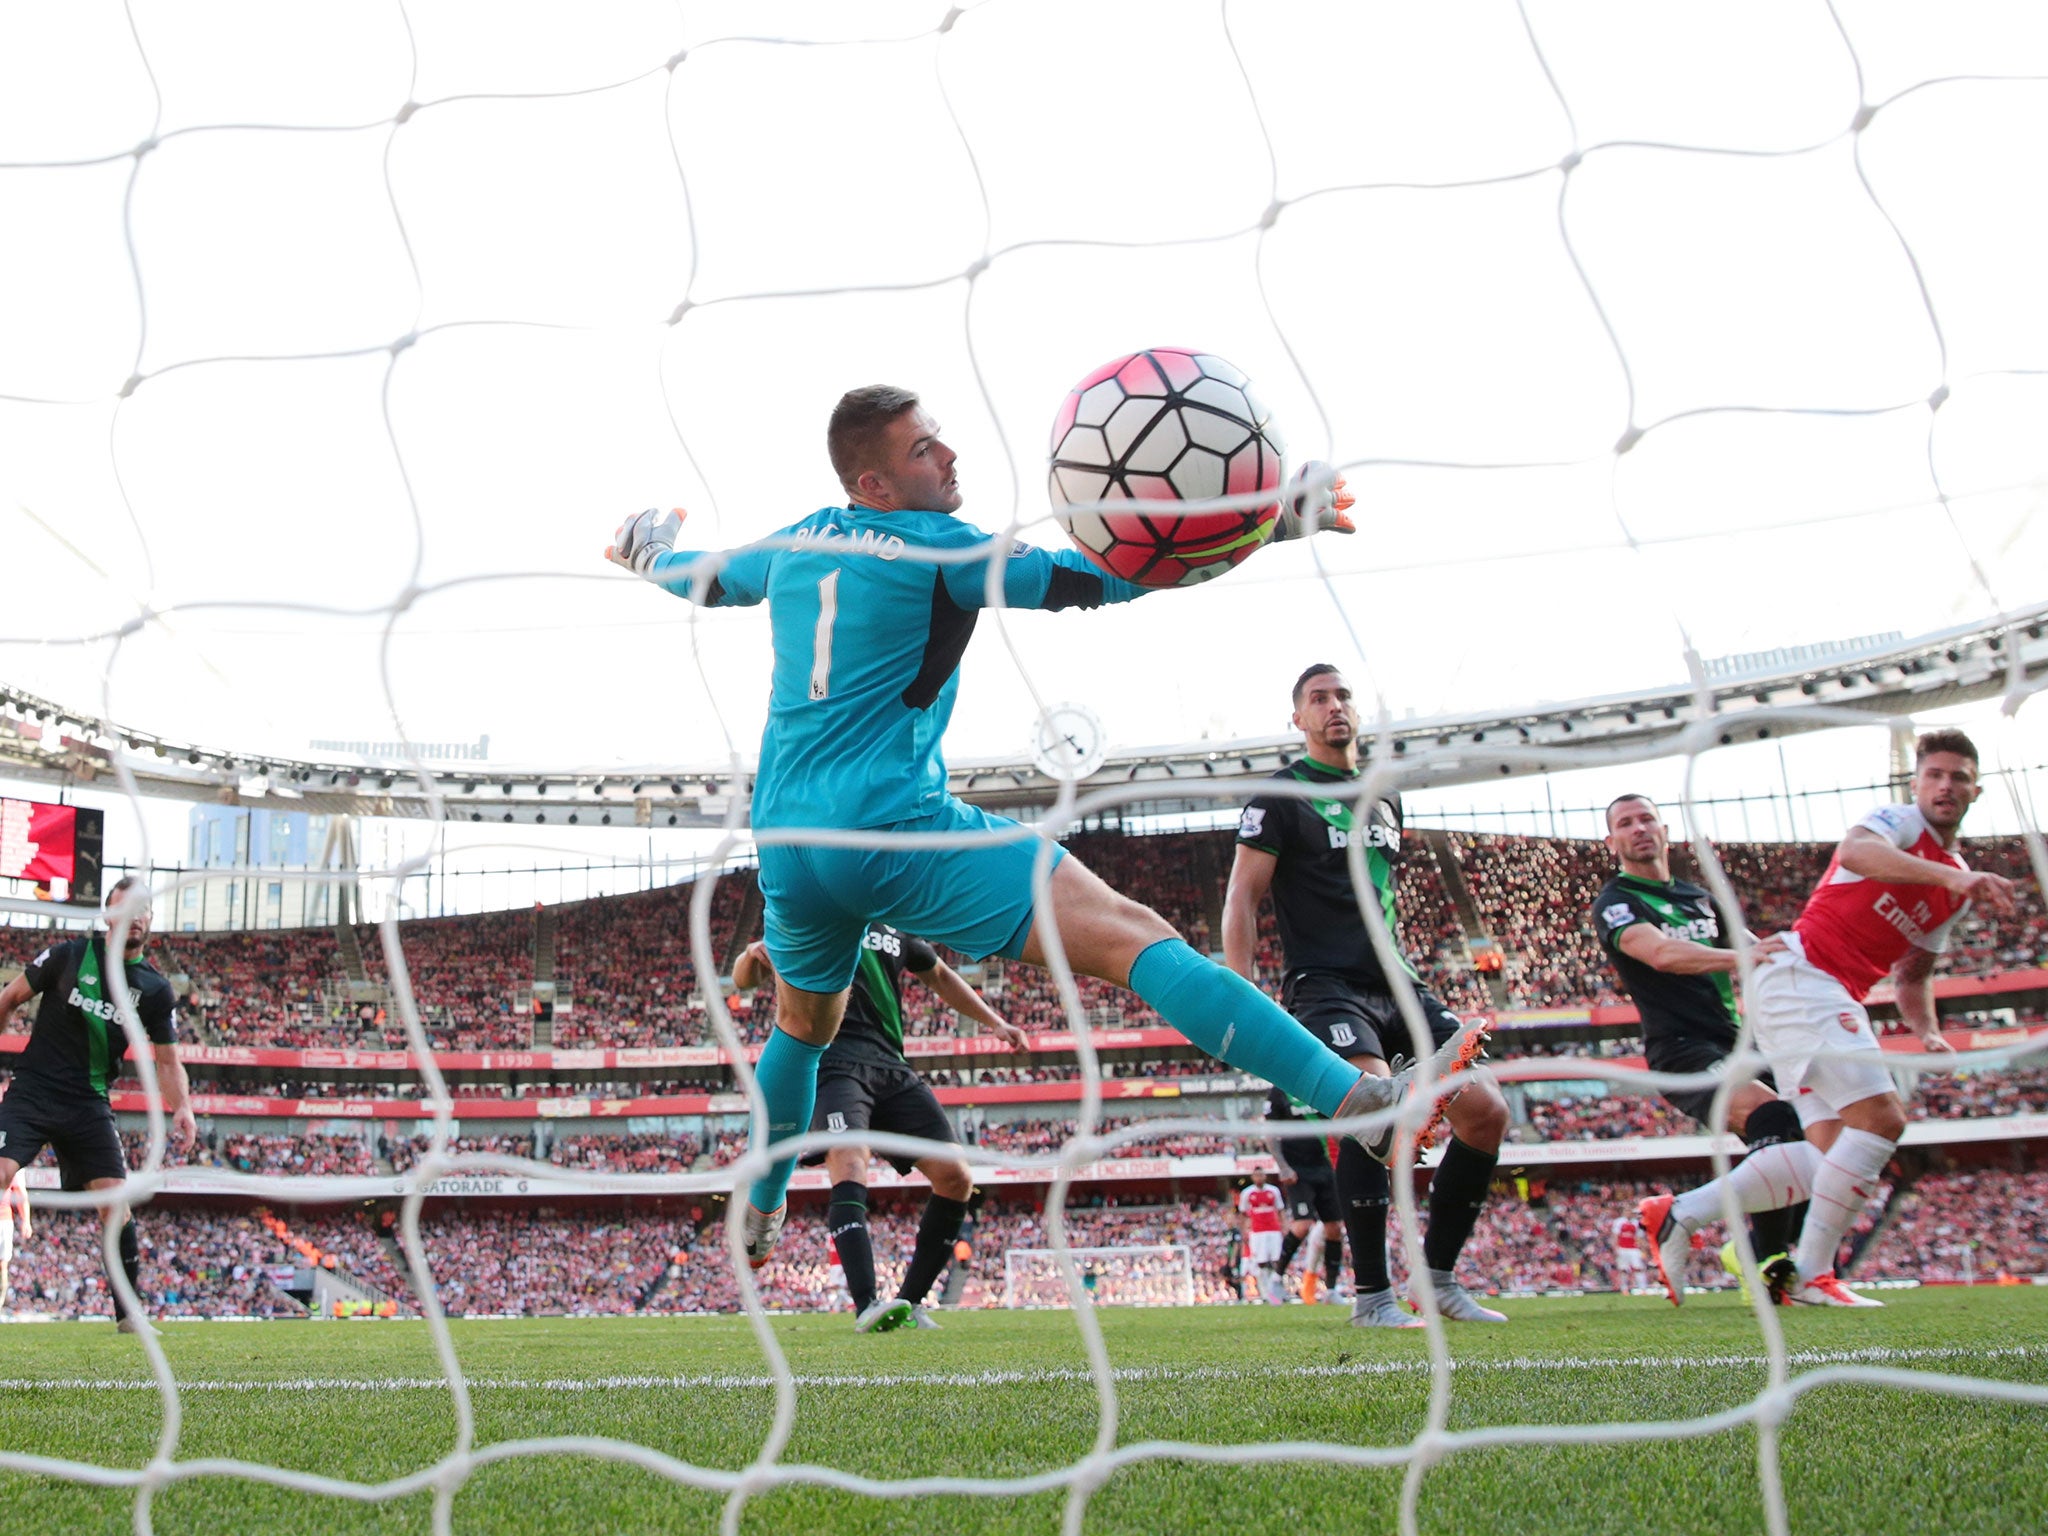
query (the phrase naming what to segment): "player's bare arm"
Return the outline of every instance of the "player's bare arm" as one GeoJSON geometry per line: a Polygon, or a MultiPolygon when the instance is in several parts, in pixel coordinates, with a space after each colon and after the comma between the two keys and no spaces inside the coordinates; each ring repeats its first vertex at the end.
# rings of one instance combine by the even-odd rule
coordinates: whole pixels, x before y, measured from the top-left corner
{"type": "Polygon", "coordinates": [[[171,1116],[170,1138],[173,1146],[182,1149],[193,1144],[197,1138],[196,1118],[190,1106],[189,1080],[182,1062],[177,1055],[175,1044],[156,1044],[153,1049],[158,1083],[165,1111],[171,1116]]]}
{"type": "Polygon", "coordinates": [[[1850,829],[1839,848],[1840,867],[1865,878],[1892,883],[1938,885],[2001,916],[2010,916],[2015,912],[2016,888],[2011,880],[1989,871],[1971,871],[1927,859],[1898,848],[1875,830],[1859,826],[1850,829]]]}
{"type": "Polygon", "coordinates": [[[956,1013],[975,1022],[983,1033],[995,1035],[1016,1051],[1029,1051],[1031,1038],[1025,1031],[1006,1020],[953,968],[941,958],[931,970],[911,972],[956,1013]]]}
{"type": "Polygon", "coordinates": [[[4,1030],[16,1013],[33,994],[25,976],[17,975],[0,990],[0,1030],[4,1030]]]}
{"type": "MultiPolygon", "coordinates": [[[[1618,940],[1619,947],[1633,958],[1662,972],[1678,975],[1735,974],[1739,968],[1736,950],[1717,948],[1659,933],[1653,925],[1646,922],[1636,924],[1625,930],[1618,940]]],[[[1761,959],[1785,949],[1785,940],[1780,934],[1753,941],[1752,952],[1754,958],[1761,959]]]]}
{"type": "Polygon", "coordinates": [[[1237,845],[1224,903],[1223,924],[1225,963],[1232,971],[1256,981],[1257,915],[1270,890],[1278,862],[1275,855],[1241,844],[1237,845]]]}
{"type": "Polygon", "coordinates": [[[1941,1033],[1932,984],[1936,957],[1933,952],[1916,947],[1900,960],[1894,969],[1895,1001],[1901,1018],[1930,1052],[1952,1052],[1953,1048],[1941,1033]]]}

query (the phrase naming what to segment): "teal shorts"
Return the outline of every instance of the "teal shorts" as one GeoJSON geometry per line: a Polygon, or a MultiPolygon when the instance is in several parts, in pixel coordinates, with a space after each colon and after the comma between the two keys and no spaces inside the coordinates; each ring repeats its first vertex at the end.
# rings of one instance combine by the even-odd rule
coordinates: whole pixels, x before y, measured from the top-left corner
{"type": "MultiPolygon", "coordinates": [[[[759,882],[764,898],[764,941],[778,974],[793,987],[831,994],[851,984],[867,925],[878,921],[979,959],[993,954],[1017,958],[1029,937],[1033,915],[1032,874],[1041,839],[1021,824],[951,799],[929,816],[870,830],[891,833],[1010,833],[1008,839],[966,847],[843,848],[768,844],[760,848],[759,882]]],[[[1066,851],[1054,844],[1051,859],[1056,868],[1066,851]]]]}

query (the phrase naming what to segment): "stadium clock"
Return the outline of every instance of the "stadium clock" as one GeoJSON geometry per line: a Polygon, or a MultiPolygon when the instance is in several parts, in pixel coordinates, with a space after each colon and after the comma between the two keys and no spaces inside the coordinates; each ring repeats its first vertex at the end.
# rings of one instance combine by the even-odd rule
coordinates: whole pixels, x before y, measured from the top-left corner
{"type": "Polygon", "coordinates": [[[1033,759],[1040,772],[1055,781],[1078,782],[1092,776],[1103,764],[1106,746],[1102,724],[1089,708],[1072,702],[1050,706],[1037,720],[1033,738],[1033,759]]]}

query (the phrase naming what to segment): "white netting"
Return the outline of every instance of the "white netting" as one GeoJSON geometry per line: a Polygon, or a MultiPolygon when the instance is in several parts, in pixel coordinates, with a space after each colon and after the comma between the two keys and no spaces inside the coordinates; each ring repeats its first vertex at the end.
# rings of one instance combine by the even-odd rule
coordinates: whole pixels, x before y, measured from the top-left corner
{"type": "MultiPolygon", "coordinates": [[[[106,454],[95,462],[108,476],[127,528],[102,527],[102,554],[132,535],[141,559],[132,581],[117,573],[111,584],[132,599],[133,616],[113,627],[82,623],[73,629],[11,637],[13,647],[106,645],[102,710],[107,722],[121,717],[113,696],[124,653],[182,616],[229,608],[298,615],[301,621],[368,618],[379,626],[377,662],[394,729],[407,736],[401,668],[393,666],[394,638],[410,611],[488,580],[515,597],[524,584],[602,582],[605,602],[620,579],[593,572],[586,579],[555,571],[439,576],[429,560],[422,496],[464,499],[464,489],[420,485],[403,421],[426,406],[405,396],[406,367],[422,343],[459,328],[489,325],[488,315],[425,320],[429,300],[414,245],[423,210],[409,207],[393,154],[411,136],[427,131],[454,102],[562,103],[650,89],[662,98],[664,118],[632,143],[643,159],[651,143],[672,172],[683,221],[690,229],[688,269],[669,293],[663,321],[686,358],[692,326],[738,324],[751,303],[938,292],[957,286],[963,379],[972,379],[1009,466],[1010,512],[1000,532],[1014,540],[1034,519],[1027,515],[1028,458],[1012,451],[1038,431],[1035,412],[1051,402],[1035,396],[1026,413],[1005,409],[989,383],[975,306],[988,284],[1011,271],[1068,249],[1106,247],[1163,254],[1234,240],[1249,242],[1249,269],[1237,279],[1255,288],[1280,352],[1297,370],[1285,386],[1303,409],[1291,420],[1293,444],[1325,455],[1352,474],[1369,505],[1428,508],[1436,478],[1527,471],[1571,476],[1575,506],[1603,508],[1640,562],[1636,577],[1649,591],[1673,580],[1681,650],[1704,705],[1711,700],[1690,636],[1703,596],[1675,579],[1686,566],[1659,564],[1671,550],[1696,559],[1699,534],[1678,525],[1679,490],[1644,466],[1646,448],[1712,418],[1753,417],[1768,424],[1820,418],[1853,422],[1925,415],[1920,435],[1932,514],[1918,508],[1913,547],[1935,551],[1974,585],[1963,606],[1979,616],[1997,618],[2024,594],[2002,590],[2003,558],[2032,524],[2026,506],[1995,534],[1968,527],[1945,478],[1941,424],[1963,390],[1986,392],[2048,369],[2048,349],[2020,326],[2015,349],[1980,348],[1959,369],[1945,304],[1982,316],[1967,267],[1956,268],[1946,289],[1918,255],[1923,238],[1868,173],[1864,146],[1919,103],[1935,96],[1995,104],[1985,120],[1946,125],[1964,168],[1973,149],[2021,133],[2023,110],[2037,110],[2044,79],[1976,66],[1932,73],[1905,57],[1916,38],[1886,62],[1890,88],[1868,88],[1857,26],[1832,6],[1799,7],[1796,25],[1826,41],[1839,73],[1810,119],[1811,134],[1788,143],[1689,141],[1683,111],[1659,121],[1678,126],[1654,141],[1637,136],[1582,136],[1575,93],[1585,84],[1547,50],[1546,25],[1564,25],[1538,11],[1500,12],[1482,45],[1488,49],[1518,49],[1530,67],[1531,95],[1547,114],[1560,151],[1535,156],[1497,156],[1485,169],[1454,174],[1354,175],[1341,155],[1322,156],[1334,169],[1324,184],[1286,187],[1270,114],[1287,114],[1300,104],[1303,77],[1320,81],[1328,67],[1312,46],[1296,53],[1262,35],[1257,69],[1236,35],[1252,24],[1246,11],[1222,7],[1202,23],[1215,26],[1202,90],[1239,92],[1232,109],[1251,123],[1251,160],[1230,162],[1231,174],[1264,180],[1250,217],[1229,229],[1157,234],[1139,229],[1004,237],[991,171],[947,84],[948,54],[968,38],[981,48],[1002,48],[1003,29],[1024,7],[991,3],[880,37],[712,35],[676,22],[676,47],[622,70],[614,81],[563,91],[459,91],[417,101],[411,83],[420,75],[416,33],[423,17],[446,23],[449,13],[397,7],[392,56],[407,62],[395,72],[388,113],[314,127],[261,114],[234,124],[191,124],[166,131],[153,67],[155,49],[168,45],[128,16],[126,40],[106,39],[107,59],[141,76],[153,120],[135,142],[112,154],[43,159],[15,152],[0,168],[16,179],[109,174],[123,183],[118,220],[105,229],[107,240],[125,247],[125,272],[139,313],[137,341],[123,375],[91,378],[73,387],[9,388],[0,399],[34,405],[64,400],[107,401],[106,454]],[[411,561],[398,590],[368,611],[246,596],[160,603],[148,508],[132,498],[123,459],[123,423],[132,405],[177,374],[361,359],[364,399],[375,398],[387,469],[399,478],[409,517],[359,536],[411,543],[411,561]],[[1378,346],[1397,352],[1403,318],[1398,299],[1375,307],[1381,332],[1367,338],[1326,312],[1294,314],[1296,269],[1272,275],[1276,231],[1311,224],[1331,208],[1366,199],[1374,208],[1414,210],[1455,191],[1502,189],[1531,195],[1555,222],[1554,258],[1576,298],[1530,346],[1530,356],[1593,358],[1613,409],[1600,443],[1550,446],[1540,431],[1481,442],[1422,434],[1420,448],[1398,457],[1360,452],[1355,420],[1394,417],[1415,409],[1404,391],[1406,369],[1350,368],[1345,349],[1378,346]],[[1704,156],[1725,163],[1730,175],[1756,168],[1784,170],[1773,193],[1790,217],[1817,184],[1858,199],[1866,218],[1845,244],[1815,253],[1793,225],[1772,260],[1826,271],[1852,252],[1857,260],[1901,263],[1926,323],[1904,368],[1873,369],[1873,393],[1842,400],[1811,398],[1810,379],[1788,379],[1784,391],[1742,392],[1759,386],[1755,374],[1693,377],[1689,390],[1644,379],[1635,365],[1630,326],[1651,326],[1658,314],[1702,300],[1702,291],[1672,292],[1659,285],[1661,266],[1654,244],[1604,270],[1581,250],[1577,188],[1595,174],[1638,177],[1648,197],[1660,162],[1704,156]],[[728,256],[706,277],[691,172],[717,160],[716,123],[700,124],[701,138],[679,135],[673,105],[714,91],[720,58],[786,50],[812,72],[792,82],[792,94],[832,90],[851,100],[864,49],[927,46],[934,62],[930,96],[917,105],[931,131],[926,147],[954,158],[959,187],[973,186],[979,199],[981,238],[964,251],[899,250],[890,241],[845,242],[859,247],[861,281],[750,283],[728,256]],[[368,342],[328,350],[289,351],[235,336],[228,345],[198,348],[173,338],[170,361],[153,362],[148,245],[143,214],[157,157],[184,151],[198,141],[299,141],[362,133],[383,135],[382,193],[410,275],[409,320],[368,342]]],[[[1071,1465],[1022,1478],[978,1475],[885,1479],[783,1460],[794,1424],[798,1385],[741,1262],[737,1201],[729,1245],[747,1311],[776,1387],[773,1424],[752,1464],[737,1472],[697,1465],[608,1438],[542,1437],[476,1445],[476,1420],[459,1360],[432,1282],[419,1226],[425,1186],[441,1173],[494,1169],[536,1182],[560,1177],[561,1169],[525,1160],[447,1152],[453,1106],[414,1002],[397,921],[398,902],[388,903],[382,938],[397,1010],[436,1109],[432,1147],[413,1175],[403,1214],[403,1245],[456,1410],[456,1443],[418,1471],[373,1485],[229,1459],[179,1460],[180,1387],[159,1343],[143,1340],[165,1408],[157,1453],[138,1471],[17,1452],[0,1453],[0,1468],[136,1490],[135,1527],[151,1529],[151,1501],[158,1488],[199,1476],[237,1477],[325,1495],[371,1502],[431,1490],[436,1530],[452,1528],[454,1495],[481,1466],[523,1456],[565,1453],[630,1463],[681,1483],[728,1495],[724,1525],[733,1530],[750,1495],[785,1484],[816,1484],[865,1495],[1002,1497],[1067,1489],[1066,1529],[1080,1531],[1091,1494],[1117,1469],[1153,1460],[1254,1463],[1297,1458],[1326,1465],[1406,1469],[1400,1516],[1405,1532],[1417,1529],[1417,1501],[1424,1474],[1466,1448],[1570,1443],[1621,1443],[1713,1434],[1755,1425],[1765,1509],[1773,1533],[1788,1529],[1776,1428],[1801,1394],[1841,1381],[2033,1404],[2048,1403],[2048,1388],[1868,1365],[1832,1365],[1795,1374],[1776,1317],[1759,1304],[1757,1322],[1770,1362],[1769,1386],[1742,1408],[1676,1421],[1448,1428],[1454,1381],[1441,1323],[1426,1278],[1418,1291],[1429,1328],[1431,1401],[1425,1425],[1413,1438],[1394,1445],[1119,1443],[1117,1377],[1069,1246],[1063,1219],[1073,1175],[1124,1144],[1186,1127],[1263,1138],[1265,1128],[1244,1123],[1154,1121],[1103,1135],[1100,1073],[1088,1026],[1063,955],[1051,955],[1060,992],[1078,1043],[1085,1093],[1077,1133],[1055,1157],[1004,1160],[1057,1170],[1047,1205],[1047,1235],[1085,1347],[1100,1413],[1092,1451],[1071,1465]]],[[[1468,273],[1470,307],[1455,335],[1478,387],[1494,372],[1488,365],[1490,327],[1528,300],[1475,258],[1468,273]]],[[[1830,507],[1809,518],[1772,507],[1766,527],[1773,537],[1751,547],[1812,568],[1822,563],[1838,526],[1888,509],[1830,507]]],[[[716,985],[709,914],[716,881],[700,881],[691,908],[691,934],[705,1005],[717,1036],[757,1107],[760,1099],[716,985]]],[[[712,480],[758,476],[758,467],[717,463],[691,438],[685,399],[702,381],[679,387],[672,369],[658,367],[658,404],[674,429],[679,474],[713,495],[712,480]]],[[[113,985],[150,1097],[150,1153],[121,1194],[137,1201],[163,1186],[164,1123],[149,1054],[118,971],[113,985]]],[[[1329,241],[1354,241],[1342,249],[1351,282],[1399,287],[1400,234],[1357,242],[1355,228],[1334,228],[1329,241]]],[[[368,1181],[249,1178],[236,1181],[247,1193],[304,1200],[310,1193],[335,1200],[380,1193],[368,1181]]],[[[1153,797],[1151,785],[1078,796],[1070,788],[1036,830],[1058,836],[1076,817],[1153,797]]],[[[1455,62],[1436,76],[1436,114],[1422,136],[1431,143],[1456,143],[1475,106],[1457,95],[1455,62]]],[[[1365,800],[1428,768],[1431,753],[1382,754],[1353,793],[1365,800]]],[[[1396,1205],[1410,1273],[1424,1278],[1413,1176],[1403,1158],[1395,1181],[1396,1205]]],[[[1365,662],[1364,637],[1353,626],[1357,605],[1345,597],[1345,574],[1322,571],[1323,550],[1314,550],[1318,580],[1365,662]]],[[[680,1191],[708,1187],[692,1177],[578,1176],[587,1184],[618,1191],[680,1191]]],[[[1713,221],[1682,221],[1668,204],[1652,208],[1642,220],[1669,239],[1709,240],[1713,221]]],[[[595,545],[614,520],[608,492],[584,498],[577,543],[595,545]]],[[[1382,720],[1407,691],[1394,681],[1406,656],[1372,655],[1382,720]]],[[[1589,1062],[1584,1072],[1640,1091],[1693,1083],[1589,1062]]],[[[1095,54],[1123,55],[1131,75],[1145,72],[1143,25],[1101,42],[1095,54]]],[[[1384,957],[1390,951],[1383,919],[1367,896],[1363,844],[1353,843],[1353,874],[1369,926],[1384,957]]],[[[1779,706],[1778,718],[1821,724],[1868,723],[1818,704],[1779,706]]],[[[2029,441],[2014,441],[1999,461],[2021,485],[2039,477],[2029,441]]],[[[1788,328],[1778,359],[1799,358],[1798,304],[1761,322],[1762,329],[1788,328]]],[[[871,847],[877,837],[829,831],[780,833],[776,840],[871,847]]],[[[1709,845],[1695,845],[1717,896],[1728,910],[1741,909],[1709,845]]],[[[2004,705],[2009,719],[2032,692],[2017,645],[2004,705]]],[[[1690,730],[1677,743],[1690,760],[1722,743],[1710,721],[1690,730]]],[[[1377,81],[1398,78],[1409,63],[1396,40],[1373,57],[1377,81]]],[[[1029,686],[1031,646],[996,614],[1018,671],[1029,686]]],[[[1448,249],[1472,259],[1484,247],[1470,232],[1440,231],[1439,256],[1448,249]]],[[[1409,563],[1453,587],[1460,559],[1440,556],[1409,563]]],[[[1543,770],[1568,761],[1535,745],[1502,757],[1543,770]]],[[[760,1150],[709,1183],[745,1183],[766,1165],[760,1150]]],[[[921,1154],[934,1149],[899,1137],[861,1137],[882,1152],[921,1154]]],[[[351,273],[322,274],[330,288],[306,305],[340,302],[351,273]]],[[[714,635],[724,616],[695,619],[689,632],[699,667],[709,667],[698,648],[706,625],[714,635]]],[[[1180,791],[1232,803],[1245,795],[1244,784],[1180,791]]],[[[439,815],[447,814],[432,768],[412,762],[439,815]]],[[[1736,49],[1718,59],[1728,67],[1773,55],[1770,46],[1736,49]]],[[[391,882],[394,892],[425,858],[363,877],[391,882]]],[[[1176,28],[1192,25],[1180,8],[1150,13],[1150,25],[1176,28]]],[[[2048,875],[2048,855],[2028,822],[2027,842],[2037,874],[2048,875]]],[[[1586,527],[1551,529],[1545,549],[1568,548],[1586,527]]],[[[1424,346],[1445,344],[1442,315],[1422,323],[1424,346]]],[[[1324,147],[1287,128],[1291,153],[1319,154],[1324,147]]],[[[785,1150],[821,1148],[848,1138],[807,1134],[785,1150]]],[[[736,795],[721,858],[741,843],[736,795]]],[[[1372,574],[1404,563],[1399,556],[1365,559],[1358,572],[1372,574]]],[[[1093,345],[1072,363],[1072,373],[1118,348],[1093,345]]],[[[1418,1040],[1424,1037],[1413,995],[1403,995],[1404,1012],[1418,1040]]],[[[1049,118],[1085,110],[1090,104],[1055,100],[1049,118]]],[[[519,326],[576,328],[558,318],[521,319],[519,326]]],[[[639,659],[605,656],[603,663],[631,673],[639,659]]],[[[136,786],[124,762],[114,764],[131,796],[136,786]]],[[[1040,857],[1037,888],[1043,893],[1050,857],[1040,857]]],[[[1371,91],[1360,92],[1356,110],[1370,115],[1371,91]]],[[[1942,52],[1927,34],[1919,41],[1938,62],[1942,52]]],[[[2010,580],[2038,580],[2038,570],[2011,572],[2010,580]]],[[[1062,13],[1067,24],[1088,28],[1077,11],[1062,13]]],[[[595,259],[586,286],[603,287],[595,259]]],[[[176,886],[156,891],[160,903],[175,899],[176,886]]],[[[1714,487],[1714,495],[1733,496],[1736,482],[1714,487]]],[[[2023,306],[2024,295],[2009,290],[1998,297],[2023,306]]],[[[52,1204],[107,1202],[51,1196],[52,1204]]],[[[971,1162],[992,1162],[990,1154],[968,1149],[971,1162]]],[[[2015,812],[2025,822],[2029,808],[2017,794],[2015,812]]],[[[739,774],[739,754],[730,735],[725,740],[739,774]]],[[[1755,1057],[1738,1057],[1737,1068],[1755,1069],[1755,1057]]],[[[1970,417],[1973,431],[1998,415],[1970,417]]],[[[1405,1113],[1413,1131],[1421,1106],[1405,1113]]]]}
{"type": "Polygon", "coordinates": [[[1184,1243],[1150,1246],[1074,1247],[1063,1253],[1050,1249],[1009,1249],[1004,1252],[1004,1308],[1071,1306],[1067,1280],[1069,1267],[1079,1271],[1086,1294],[1095,1305],[1164,1306],[1195,1304],[1192,1251],[1184,1243]]]}

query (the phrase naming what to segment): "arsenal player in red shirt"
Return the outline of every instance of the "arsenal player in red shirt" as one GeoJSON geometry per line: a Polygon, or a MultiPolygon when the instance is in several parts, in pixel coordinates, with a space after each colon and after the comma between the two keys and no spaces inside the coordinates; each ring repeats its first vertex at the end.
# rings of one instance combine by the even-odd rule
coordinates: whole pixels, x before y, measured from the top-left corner
{"type": "Polygon", "coordinates": [[[1906,1125],[1905,1110],[1869,1024],[1863,1001],[1875,982],[1891,974],[1900,1016],[1931,1052],[1951,1049],[1940,1036],[1932,988],[1935,961],[1961,916],[1974,905],[2005,916],[2014,912],[2015,885],[1995,873],[1969,870],[1955,850],[1960,822],[1981,792],[1977,748],[1960,730],[1938,730],[1918,738],[1911,803],[1880,806],[1848,831],[1781,950],[1757,970],[1748,1002],[1758,1048],[1770,1063],[1781,1093],[1790,1096],[1811,1141],[1826,1152],[1812,1176],[1811,1205],[1795,1256],[1799,1277],[1790,1299],[1802,1304],[1875,1307],[1882,1304],[1844,1289],[1832,1272],[1843,1235],[1871,1195],[1906,1125]]]}

